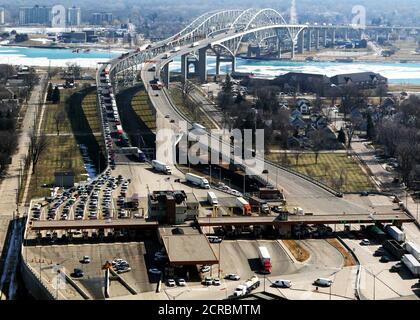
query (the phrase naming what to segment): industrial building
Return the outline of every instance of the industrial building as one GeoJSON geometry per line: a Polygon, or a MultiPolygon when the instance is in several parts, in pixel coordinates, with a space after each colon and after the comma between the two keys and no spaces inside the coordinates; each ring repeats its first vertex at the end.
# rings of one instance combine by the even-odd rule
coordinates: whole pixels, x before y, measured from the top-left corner
{"type": "Polygon", "coordinates": [[[33,7],[23,7],[19,8],[19,25],[31,25],[35,24],[42,25],[50,25],[52,18],[52,7],[42,6],[36,5],[33,7]]]}
{"type": "Polygon", "coordinates": [[[2,7],[0,7],[0,25],[4,25],[5,23],[5,9],[2,7]]]}
{"type": "Polygon", "coordinates": [[[111,24],[113,20],[113,16],[112,13],[100,12],[102,13],[93,13],[91,17],[91,21],[92,25],[96,25],[111,24]]]}
{"type": "Polygon", "coordinates": [[[185,222],[185,220],[192,219],[198,216],[199,206],[199,202],[193,193],[187,195],[182,189],[177,191],[155,191],[148,196],[149,218],[153,220],[157,220],[161,223],[176,224],[180,224],[185,222]]]}
{"type": "Polygon", "coordinates": [[[87,37],[86,32],[78,32],[72,31],[70,32],[64,32],[61,34],[61,38],[62,42],[67,43],[84,43],[87,41],[87,37]]]}
{"type": "Polygon", "coordinates": [[[78,7],[72,6],[74,7],[68,8],[67,13],[67,25],[70,26],[79,26],[81,23],[81,9],[78,7]]]}

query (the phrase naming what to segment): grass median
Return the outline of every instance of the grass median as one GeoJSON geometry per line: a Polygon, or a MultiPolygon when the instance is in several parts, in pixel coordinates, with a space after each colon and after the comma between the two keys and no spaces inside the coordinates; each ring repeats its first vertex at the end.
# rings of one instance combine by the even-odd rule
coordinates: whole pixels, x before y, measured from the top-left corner
{"type": "Polygon", "coordinates": [[[356,159],[344,153],[320,153],[317,162],[315,160],[315,153],[301,153],[298,157],[298,161],[296,161],[296,155],[292,153],[282,154],[283,153],[270,154],[265,156],[270,160],[290,168],[291,169],[308,176],[333,188],[345,192],[358,192],[366,190],[369,191],[375,190],[374,186],[367,174],[363,170],[356,159]]]}

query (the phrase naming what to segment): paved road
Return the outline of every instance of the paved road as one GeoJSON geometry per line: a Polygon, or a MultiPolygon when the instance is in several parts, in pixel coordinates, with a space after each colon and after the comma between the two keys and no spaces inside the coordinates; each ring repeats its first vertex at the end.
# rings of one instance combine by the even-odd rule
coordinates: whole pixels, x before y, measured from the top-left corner
{"type": "Polygon", "coordinates": [[[352,149],[369,168],[372,173],[377,184],[381,189],[386,191],[388,190],[393,192],[397,194],[417,221],[420,222],[419,218],[419,205],[415,202],[411,196],[406,193],[404,189],[392,183],[394,177],[393,173],[386,170],[385,165],[380,163],[379,161],[375,159],[375,149],[371,148],[368,148],[366,144],[369,141],[358,139],[353,141],[351,145],[352,149]]]}
{"type": "MultiPolygon", "coordinates": [[[[18,140],[18,145],[15,153],[12,158],[12,162],[9,166],[0,186],[0,254],[3,252],[7,235],[7,230],[9,223],[12,219],[15,212],[16,214],[16,191],[18,188],[19,173],[21,165],[21,160],[23,165],[23,160],[28,152],[29,140],[29,135],[33,129],[36,110],[40,96],[43,83],[46,81],[46,74],[41,74],[40,83],[33,88],[30,98],[28,102],[28,107],[23,120],[21,133],[18,140]]],[[[0,262],[0,276],[2,273],[6,257],[4,253],[0,262]]],[[[0,289],[4,285],[0,283],[0,289]]],[[[21,215],[23,212],[21,208],[20,213],[21,215]]]]}
{"type": "MultiPolygon", "coordinates": [[[[302,207],[305,211],[317,214],[355,213],[362,213],[375,211],[364,203],[360,203],[356,202],[352,199],[348,200],[346,196],[340,199],[323,189],[305,179],[283,170],[277,168],[269,163],[265,163],[265,168],[269,173],[269,181],[275,185],[277,181],[278,187],[284,191],[289,204],[292,206],[297,206],[302,207]]],[[[163,116],[169,115],[170,119],[164,120],[176,130],[178,126],[174,123],[170,124],[168,120],[176,118],[176,122],[183,119],[173,107],[164,91],[151,90],[148,85],[150,80],[152,80],[156,73],[146,71],[153,66],[146,64],[143,69],[142,74],[142,78],[148,90],[150,98],[158,113],[163,116]]],[[[266,178],[266,174],[262,177],[266,178]]]]}

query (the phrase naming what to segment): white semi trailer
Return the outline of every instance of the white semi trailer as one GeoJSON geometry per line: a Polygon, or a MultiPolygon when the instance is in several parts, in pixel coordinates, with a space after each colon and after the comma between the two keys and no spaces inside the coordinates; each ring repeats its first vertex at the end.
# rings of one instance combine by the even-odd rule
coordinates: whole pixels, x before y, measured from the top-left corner
{"type": "Polygon", "coordinates": [[[209,189],[210,187],[208,180],[205,178],[191,173],[190,173],[185,174],[186,181],[205,189],[209,189]]]}
{"type": "Polygon", "coordinates": [[[157,160],[152,160],[152,165],[155,170],[159,172],[162,172],[168,175],[172,174],[171,169],[169,166],[162,162],[157,160]]]}
{"type": "Polygon", "coordinates": [[[410,271],[414,276],[419,276],[420,274],[420,263],[413,255],[409,254],[405,254],[402,258],[402,260],[401,260],[404,264],[410,271]]]}

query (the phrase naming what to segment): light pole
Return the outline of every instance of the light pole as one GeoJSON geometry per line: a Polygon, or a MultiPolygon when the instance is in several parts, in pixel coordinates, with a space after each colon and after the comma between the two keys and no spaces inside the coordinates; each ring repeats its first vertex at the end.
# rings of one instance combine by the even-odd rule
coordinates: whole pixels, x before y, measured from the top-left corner
{"type": "Polygon", "coordinates": [[[246,177],[246,173],[244,171],[243,180],[243,195],[245,195],[246,191],[246,180],[245,182],[246,177]]]}
{"type": "Polygon", "coordinates": [[[368,270],[365,266],[366,271],[370,273],[373,277],[373,300],[376,300],[376,278],[384,271],[388,269],[381,270],[380,272],[379,272],[375,274],[372,271],[368,270]]]}

